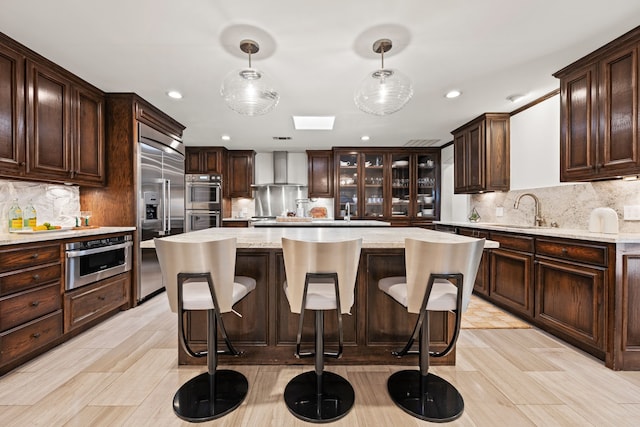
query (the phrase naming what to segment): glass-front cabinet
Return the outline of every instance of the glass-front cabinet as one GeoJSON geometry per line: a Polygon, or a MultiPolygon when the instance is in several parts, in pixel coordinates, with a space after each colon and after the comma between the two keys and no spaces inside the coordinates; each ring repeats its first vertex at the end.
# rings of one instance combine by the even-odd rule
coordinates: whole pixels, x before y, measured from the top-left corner
{"type": "Polygon", "coordinates": [[[406,225],[413,222],[421,223],[439,219],[439,198],[440,154],[438,149],[385,148],[376,149],[342,149],[334,148],[334,158],[336,174],[335,217],[340,219],[348,215],[355,219],[376,219],[387,220],[400,225],[406,225]]]}

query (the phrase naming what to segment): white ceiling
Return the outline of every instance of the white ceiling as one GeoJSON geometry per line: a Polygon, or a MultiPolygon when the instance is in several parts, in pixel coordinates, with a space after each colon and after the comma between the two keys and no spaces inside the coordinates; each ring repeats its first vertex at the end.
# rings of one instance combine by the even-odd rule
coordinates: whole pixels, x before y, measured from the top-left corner
{"type": "Polygon", "coordinates": [[[551,74],[640,24],[640,2],[636,0],[480,0],[329,0],[315,1],[293,0],[111,0],[107,1],[65,0],[1,0],[0,31],[55,62],[107,92],[135,92],[185,125],[185,145],[224,145],[231,149],[253,148],[258,151],[320,149],[335,146],[401,146],[411,140],[438,140],[438,146],[451,140],[450,131],[484,112],[509,112],[557,88],[558,82],[551,74]],[[247,56],[237,47],[243,38],[254,38],[262,48],[253,58],[253,65],[269,75],[281,95],[280,105],[265,116],[243,117],[227,108],[218,94],[222,80],[229,71],[248,66],[247,56]],[[375,39],[390,38],[395,46],[385,57],[385,66],[402,71],[413,80],[415,95],[403,110],[386,117],[371,116],[357,110],[353,101],[354,89],[367,73],[380,67],[380,57],[370,49],[375,39]],[[336,115],[334,131],[294,131],[292,115],[336,115]],[[516,93],[528,93],[529,99],[513,104],[505,98],[516,93]],[[444,94],[455,87],[464,93],[455,100],[444,99],[444,94]],[[185,96],[180,101],[166,97],[167,90],[180,90],[185,96]],[[291,141],[276,141],[272,137],[292,137],[291,141]],[[369,142],[360,142],[360,135],[370,135],[369,142]],[[220,141],[223,134],[231,135],[231,141],[220,141]]]}

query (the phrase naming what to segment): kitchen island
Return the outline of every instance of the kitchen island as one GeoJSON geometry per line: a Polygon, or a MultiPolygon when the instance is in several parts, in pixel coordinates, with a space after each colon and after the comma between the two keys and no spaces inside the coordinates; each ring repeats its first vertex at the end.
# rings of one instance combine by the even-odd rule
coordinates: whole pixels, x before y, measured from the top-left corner
{"type": "Polygon", "coordinates": [[[312,219],[296,221],[292,220],[288,221],[275,219],[276,220],[265,220],[251,221],[251,226],[256,227],[390,227],[391,223],[386,221],[372,220],[345,220],[323,219],[312,219]]]}
{"type": "MultiPolygon", "coordinates": [[[[243,317],[230,313],[224,314],[224,321],[231,339],[245,353],[241,358],[223,357],[221,364],[282,364],[313,363],[313,359],[295,359],[294,352],[299,316],[291,313],[282,286],[285,276],[281,244],[282,237],[319,241],[331,241],[362,238],[363,244],[355,293],[355,303],[349,316],[343,316],[345,348],[341,360],[328,359],[328,363],[354,364],[413,364],[411,358],[397,359],[389,353],[405,345],[417,318],[378,289],[377,283],[380,278],[395,275],[404,275],[404,239],[408,237],[441,242],[468,241],[467,237],[418,228],[386,227],[360,228],[342,227],[338,228],[294,227],[268,228],[213,228],[169,237],[174,240],[195,242],[233,237],[237,238],[236,274],[254,277],[257,282],[256,289],[234,307],[243,317]]],[[[453,316],[441,312],[431,315],[431,343],[440,350],[447,345],[453,326],[453,316]]],[[[188,336],[193,346],[204,348],[206,343],[206,313],[193,312],[187,320],[188,336]]],[[[325,318],[328,348],[336,344],[336,317],[328,313],[325,318]]],[[[305,343],[312,348],[314,316],[305,316],[305,343]]],[[[204,364],[205,359],[192,359],[180,349],[179,360],[180,364],[204,364]]],[[[455,351],[448,356],[434,361],[439,364],[455,364],[455,351]]],[[[490,248],[498,247],[495,242],[487,241],[485,247],[490,248]]]]}

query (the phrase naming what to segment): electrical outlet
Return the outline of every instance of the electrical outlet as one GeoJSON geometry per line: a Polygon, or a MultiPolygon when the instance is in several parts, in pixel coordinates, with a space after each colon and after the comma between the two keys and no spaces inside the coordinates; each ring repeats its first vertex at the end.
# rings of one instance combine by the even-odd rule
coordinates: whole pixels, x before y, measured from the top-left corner
{"type": "Polygon", "coordinates": [[[504,213],[504,208],[502,206],[498,206],[497,208],[496,206],[496,214],[495,212],[496,217],[503,217],[504,213]]]}
{"type": "Polygon", "coordinates": [[[640,220],[640,205],[631,205],[629,206],[624,206],[624,220],[627,220],[636,221],[640,220]]]}

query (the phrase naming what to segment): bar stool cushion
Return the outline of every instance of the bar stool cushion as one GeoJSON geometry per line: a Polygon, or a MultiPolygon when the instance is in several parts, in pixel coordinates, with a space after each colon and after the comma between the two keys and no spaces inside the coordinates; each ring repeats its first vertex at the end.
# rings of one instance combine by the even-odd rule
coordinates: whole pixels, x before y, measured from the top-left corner
{"type": "MultiPolygon", "coordinates": [[[[214,308],[213,302],[208,284],[204,282],[195,281],[186,283],[183,288],[183,310],[208,310],[214,308]]],[[[237,303],[256,287],[256,281],[252,278],[244,276],[235,276],[234,279],[232,295],[232,305],[237,303]]]]}
{"type": "MultiPolygon", "coordinates": [[[[435,279],[426,309],[429,311],[446,311],[455,310],[457,303],[456,299],[457,295],[457,288],[454,284],[447,280],[441,279],[435,279]]],[[[407,307],[408,290],[405,276],[392,276],[380,280],[378,284],[380,290],[386,293],[403,306],[407,307]]]]}

